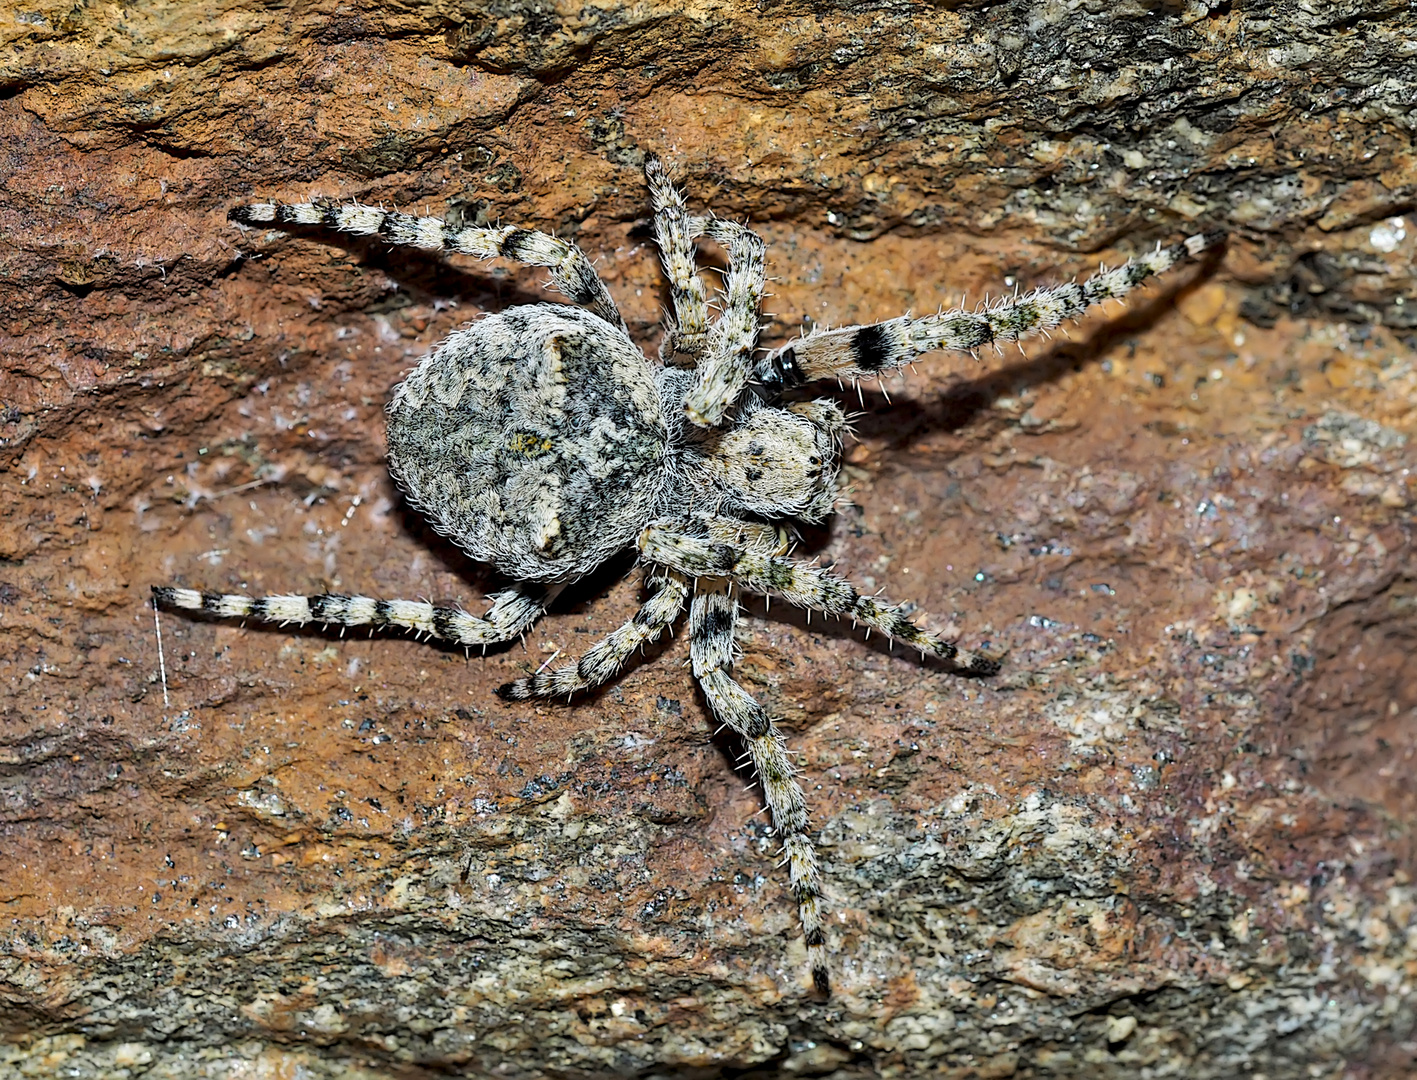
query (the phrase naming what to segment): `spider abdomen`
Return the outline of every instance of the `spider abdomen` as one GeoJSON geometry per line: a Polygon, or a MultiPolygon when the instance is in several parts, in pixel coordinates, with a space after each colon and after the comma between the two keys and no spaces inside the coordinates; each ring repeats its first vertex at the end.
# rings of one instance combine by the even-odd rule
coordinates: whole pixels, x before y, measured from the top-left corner
{"type": "Polygon", "coordinates": [[[388,443],[390,469],[411,500],[439,530],[474,557],[519,580],[546,581],[579,577],[631,543],[650,518],[664,480],[669,437],[652,369],[624,333],[588,311],[561,305],[536,303],[489,316],[453,334],[399,385],[389,406],[388,443]]]}

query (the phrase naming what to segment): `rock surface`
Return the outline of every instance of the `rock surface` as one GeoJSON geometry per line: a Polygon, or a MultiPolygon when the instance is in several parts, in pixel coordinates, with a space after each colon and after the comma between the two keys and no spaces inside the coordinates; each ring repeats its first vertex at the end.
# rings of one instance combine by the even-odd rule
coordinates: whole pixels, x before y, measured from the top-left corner
{"type": "Polygon", "coordinates": [[[1417,575],[1413,559],[1415,67],[1406,2],[1068,3],[837,5],[199,3],[90,6],[30,0],[0,20],[0,453],[0,1075],[29,1077],[834,1076],[1408,1076],[1414,1057],[1417,575]],[[401,372],[462,321],[541,296],[537,273],[387,250],[318,233],[238,232],[224,212],[250,197],[347,196],[557,230],[590,251],[648,351],[664,300],[639,166],[651,150],[672,161],[694,205],[752,221],[772,244],[771,343],[817,321],[870,321],[1060,277],[1208,226],[1230,231],[1227,251],[1025,357],[927,357],[907,380],[863,388],[848,507],[805,548],[1008,662],[996,680],[964,682],[839,627],[756,603],[743,631],[740,676],[789,727],[822,834],[836,994],[813,999],[773,843],[682,665],[682,639],[658,648],[604,692],[570,706],[501,705],[491,688],[620,624],[640,597],[629,560],[575,589],[520,647],[471,658],[411,641],[162,618],[163,683],[149,585],[476,599],[493,584],[403,507],[383,468],[382,407],[401,372]]]}

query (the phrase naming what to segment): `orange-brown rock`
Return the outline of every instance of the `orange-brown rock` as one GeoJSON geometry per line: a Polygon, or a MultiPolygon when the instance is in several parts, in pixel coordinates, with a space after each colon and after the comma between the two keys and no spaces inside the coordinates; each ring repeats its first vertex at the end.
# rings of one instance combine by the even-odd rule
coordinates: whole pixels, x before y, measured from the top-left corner
{"type": "Polygon", "coordinates": [[[1416,201],[1410,8],[1399,0],[1217,3],[775,4],[204,2],[95,5],[22,0],[0,23],[0,1076],[106,1077],[759,1076],[1400,1077],[1414,1067],[1417,572],[1412,557],[1416,201]],[[789,725],[822,835],[836,994],[814,1000],[772,839],[670,641],[600,694],[570,705],[502,705],[491,688],[618,625],[639,601],[629,560],[574,589],[519,647],[470,658],[423,643],[162,617],[163,683],[149,585],[478,599],[493,584],[402,505],[383,468],[382,408],[401,372],[461,322],[542,295],[537,273],[410,254],[320,233],[239,232],[225,211],[254,197],[341,196],[554,229],[590,252],[647,350],[664,302],[639,165],[651,150],[671,161],[695,205],[751,221],[772,244],[771,343],[816,322],[868,321],[1062,277],[1208,226],[1230,232],[1225,252],[1027,356],[927,357],[907,379],[866,386],[847,468],[851,505],[805,547],[1008,662],[997,679],[965,682],[851,631],[757,602],[742,638],[741,677],[789,725]]]}

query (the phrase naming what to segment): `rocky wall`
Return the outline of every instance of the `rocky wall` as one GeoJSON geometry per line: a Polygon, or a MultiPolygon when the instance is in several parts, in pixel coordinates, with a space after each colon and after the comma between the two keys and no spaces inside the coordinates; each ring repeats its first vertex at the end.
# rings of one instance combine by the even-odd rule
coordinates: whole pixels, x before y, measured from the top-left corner
{"type": "Polygon", "coordinates": [[[1403,1077],[1414,1067],[1417,572],[1412,555],[1417,61],[1406,2],[725,3],[82,3],[23,0],[0,13],[0,1077],[1140,1076],[1403,1077]],[[568,704],[502,704],[493,687],[584,648],[634,613],[642,585],[629,557],[567,592],[522,644],[476,657],[408,639],[153,616],[153,583],[261,593],[349,591],[477,604],[496,584],[403,505],[383,466],[383,407],[400,374],[460,323],[543,295],[539,272],[386,248],[309,229],[240,231],[225,216],[241,201],[329,196],[554,230],[587,250],[651,356],[667,294],[656,264],[641,166],[650,151],[669,161],[697,207],[751,222],[770,243],[769,345],[818,324],[871,321],[1066,278],[1207,227],[1228,232],[1224,250],[1023,354],[927,355],[906,378],[840,392],[858,410],[841,512],[800,546],[962,639],[1007,655],[1001,676],[967,682],[843,626],[750,600],[737,673],[786,726],[820,830],[835,992],[814,998],[773,837],[686,669],[683,636],[655,646],[604,691],[568,704]]]}

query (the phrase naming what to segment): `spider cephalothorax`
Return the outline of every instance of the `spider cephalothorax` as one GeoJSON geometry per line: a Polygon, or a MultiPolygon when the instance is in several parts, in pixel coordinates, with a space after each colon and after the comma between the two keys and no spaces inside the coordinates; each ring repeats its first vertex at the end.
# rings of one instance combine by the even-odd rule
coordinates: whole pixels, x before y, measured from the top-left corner
{"type": "Polygon", "coordinates": [[[731,675],[738,608],[732,588],[777,596],[814,611],[846,617],[974,675],[993,674],[997,661],[958,649],[918,626],[901,607],[859,593],[848,581],[817,566],[787,559],[784,523],[823,520],[834,506],[844,414],[828,399],[782,404],[782,391],[816,379],[876,377],[936,348],[965,350],[1044,332],[1209,246],[1202,235],[1077,282],[1016,297],[989,307],[816,332],[760,357],[756,352],[765,275],[764,244],[749,228],[710,216],[691,215],[657,159],[645,165],[674,313],[656,364],[632,342],[612,299],[579,248],[551,236],[517,227],[465,228],[357,204],[254,204],[230,212],[237,223],[317,223],[402,244],[550,267],[553,286],[583,308],[538,302],[491,315],[452,334],[398,386],[388,407],[389,466],[413,504],[474,559],[491,564],[518,584],[494,596],[484,617],[421,602],[338,595],[252,597],[170,587],[154,589],[157,603],[229,617],[408,629],[467,646],[512,641],[539,618],[554,586],[583,576],[623,549],[638,548],[650,595],[634,618],[591,647],[577,663],[533,675],[499,688],[506,699],[573,695],[611,679],[636,649],[656,639],[687,607],[692,669],[716,718],[742,737],[782,843],[817,987],[827,989],[820,883],[806,805],[775,723],[731,675]],[[720,317],[712,321],[693,256],[700,236],[719,242],[728,254],[720,317]]]}

